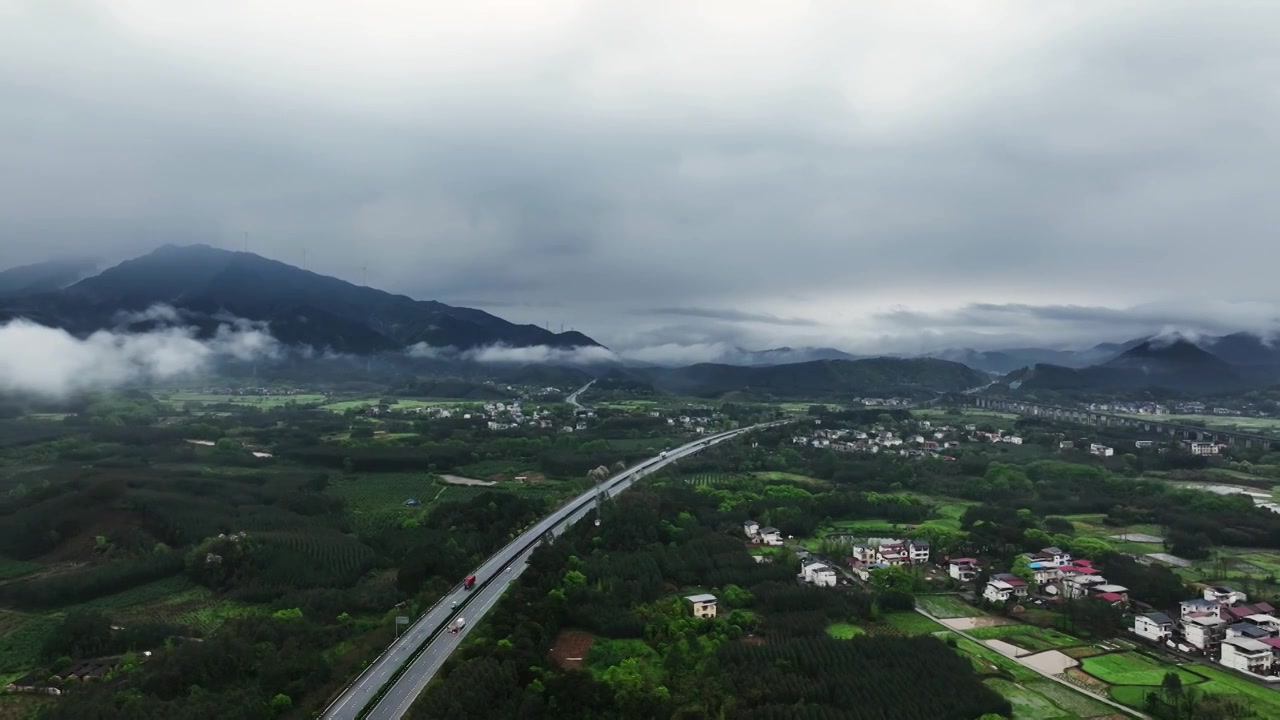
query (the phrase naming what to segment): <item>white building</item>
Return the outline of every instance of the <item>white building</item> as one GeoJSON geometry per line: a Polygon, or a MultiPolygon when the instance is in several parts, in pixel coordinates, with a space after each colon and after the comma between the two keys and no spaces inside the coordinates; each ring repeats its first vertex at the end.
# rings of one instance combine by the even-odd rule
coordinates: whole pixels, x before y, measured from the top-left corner
{"type": "Polygon", "coordinates": [[[1236,637],[1231,637],[1222,641],[1220,663],[1225,666],[1236,670],[1258,674],[1266,674],[1274,665],[1273,648],[1269,645],[1258,640],[1236,637]]]}
{"type": "Polygon", "coordinates": [[[1219,603],[1217,604],[1231,606],[1237,604],[1247,602],[1248,597],[1245,593],[1226,586],[1214,586],[1212,587],[1206,587],[1203,591],[1203,596],[1204,600],[1219,603]]]}
{"type": "Polygon", "coordinates": [[[717,614],[717,600],[715,596],[710,594],[701,594],[697,595],[686,596],[685,600],[691,604],[692,613],[694,617],[701,618],[715,618],[717,614]]]}
{"type": "Polygon", "coordinates": [[[1008,574],[1001,574],[992,577],[988,582],[983,593],[984,598],[991,602],[998,603],[1006,602],[1012,598],[1025,597],[1027,593],[1027,583],[1018,577],[1008,574]]]}
{"type": "Polygon", "coordinates": [[[1090,445],[1090,453],[1096,456],[1103,457],[1110,457],[1114,455],[1114,449],[1104,445],[1095,443],[1090,445]]]}
{"type": "Polygon", "coordinates": [[[743,528],[745,535],[749,538],[753,538],[757,536],[761,527],[756,521],[749,521],[744,522],[743,528]]]}
{"type": "Polygon", "coordinates": [[[1023,439],[1018,436],[1007,436],[1002,439],[1004,443],[1019,445],[1023,444],[1023,439]]]}
{"type": "Polygon", "coordinates": [[[1187,449],[1194,455],[1200,456],[1217,455],[1219,452],[1219,446],[1212,442],[1190,442],[1187,449]]]}
{"type": "Polygon", "coordinates": [[[1183,634],[1188,644],[1206,651],[1220,644],[1225,636],[1226,622],[1215,615],[1192,616],[1182,621],[1183,634]]]}
{"type": "Polygon", "coordinates": [[[835,571],[824,563],[811,562],[802,566],[802,575],[805,581],[820,587],[834,587],[837,583],[837,576],[835,571]]]}
{"type": "Polygon", "coordinates": [[[776,528],[770,527],[762,527],[759,532],[759,541],[764,544],[774,546],[781,546],[783,542],[781,531],[776,528]]]}
{"type": "Polygon", "coordinates": [[[962,582],[971,582],[977,577],[979,570],[977,560],[972,558],[956,558],[948,561],[948,575],[955,580],[962,582]]]}
{"type": "Polygon", "coordinates": [[[1174,620],[1163,613],[1153,612],[1135,615],[1134,620],[1133,632],[1141,637],[1157,642],[1163,642],[1174,634],[1174,620]]]}

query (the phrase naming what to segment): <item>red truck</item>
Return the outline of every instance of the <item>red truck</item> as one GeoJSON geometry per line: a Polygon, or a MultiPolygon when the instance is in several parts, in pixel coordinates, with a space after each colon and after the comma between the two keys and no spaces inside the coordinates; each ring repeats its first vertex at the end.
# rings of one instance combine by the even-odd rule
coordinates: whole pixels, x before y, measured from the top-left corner
{"type": "Polygon", "coordinates": [[[470,575],[465,578],[464,583],[464,589],[469,590],[473,589],[476,581],[476,575],[470,575]]]}

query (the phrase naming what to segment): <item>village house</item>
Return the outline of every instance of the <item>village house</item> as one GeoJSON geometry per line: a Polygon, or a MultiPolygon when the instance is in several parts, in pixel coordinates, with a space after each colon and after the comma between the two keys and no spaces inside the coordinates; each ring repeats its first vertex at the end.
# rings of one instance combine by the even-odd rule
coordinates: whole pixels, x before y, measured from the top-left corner
{"type": "Polygon", "coordinates": [[[761,526],[756,522],[752,520],[749,520],[744,523],[743,527],[745,535],[749,538],[753,538],[757,536],[761,526]]]}
{"type": "Polygon", "coordinates": [[[1244,638],[1256,640],[1262,640],[1273,636],[1269,630],[1260,626],[1245,622],[1239,622],[1226,626],[1225,638],[1244,638]]]}
{"type": "Polygon", "coordinates": [[[1224,638],[1227,623],[1216,615],[1206,614],[1195,614],[1186,618],[1182,622],[1182,632],[1185,639],[1188,644],[1206,652],[1218,646],[1224,638]]]}
{"type": "Polygon", "coordinates": [[[1002,438],[1003,442],[1010,444],[1019,445],[1023,444],[1023,439],[1018,436],[1011,436],[1013,435],[1002,438]]]}
{"type": "Polygon", "coordinates": [[[1146,639],[1161,643],[1172,637],[1174,630],[1174,620],[1161,612],[1139,614],[1134,616],[1134,624],[1132,629],[1135,634],[1146,639]]]}
{"type": "Polygon", "coordinates": [[[1109,602],[1128,602],[1128,588],[1116,584],[1106,583],[1090,585],[1089,592],[1093,595],[1109,602]],[[1112,597],[1103,597],[1105,596],[1114,596],[1112,597]]]}
{"type": "Polygon", "coordinates": [[[1274,664],[1273,646],[1258,640],[1241,637],[1229,637],[1222,640],[1220,662],[1224,666],[1237,670],[1261,675],[1269,674],[1274,664]]]}
{"type": "Polygon", "coordinates": [[[1090,445],[1090,453],[1096,456],[1103,457],[1110,457],[1114,455],[1114,449],[1104,445],[1095,443],[1090,445]]]}
{"type": "Polygon", "coordinates": [[[955,558],[948,560],[948,575],[952,578],[960,582],[972,582],[977,576],[979,572],[978,560],[972,558],[955,558]]]}
{"type": "Polygon", "coordinates": [[[781,531],[776,528],[767,526],[759,529],[758,542],[772,546],[781,546],[783,542],[781,531]]]}
{"type": "Polygon", "coordinates": [[[825,563],[811,562],[803,565],[801,574],[805,581],[819,587],[834,587],[837,583],[837,573],[825,563]]]}
{"type": "Polygon", "coordinates": [[[919,564],[928,562],[930,551],[929,545],[926,541],[914,540],[889,542],[881,545],[876,550],[875,561],[890,565],[919,564]]]}
{"type": "Polygon", "coordinates": [[[1027,582],[1012,574],[1004,573],[992,576],[984,589],[983,598],[994,603],[1003,603],[1015,598],[1025,597],[1027,593],[1027,582]]]}
{"type": "Polygon", "coordinates": [[[1059,441],[1059,449],[1062,450],[1070,449],[1074,449],[1074,441],[1067,440],[1059,441]]]}
{"type": "Polygon", "coordinates": [[[699,594],[687,596],[684,599],[690,603],[693,616],[697,618],[715,618],[717,615],[717,600],[715,596],[710,594],[699,594]]]}

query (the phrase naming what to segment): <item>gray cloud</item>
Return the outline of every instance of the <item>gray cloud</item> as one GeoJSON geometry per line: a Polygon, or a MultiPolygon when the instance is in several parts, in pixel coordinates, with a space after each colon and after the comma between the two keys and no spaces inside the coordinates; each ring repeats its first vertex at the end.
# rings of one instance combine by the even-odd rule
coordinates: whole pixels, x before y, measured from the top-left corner
{"type": "Polygon", "coordinates": [[[1236,304],[1280,302],[1272,274],[1280,259],[1272,176],[1280,154],[1280,93],[1269,74],[1280,59],[1280,6],[1178,2],[920,4],[700,5],[552,0],[525,8],[483,1],[433,8],[429,23],[415,10],[359,8],[331,0],[279,0],[233,10],[211,0],[134,0],[110,5],[19,0],[0,7],[0,221],[0,265],[23,264],[60,252],[119,258],[168,242],[203,242],[259,252],[321,271],[384,288],[448,302],[481,297],[510,320],[571,325],[614,347],[643,346],[675,317],[685,344],[834,345],[851,349],[1041,337],[1028,317],[1054,328],[1043,340],[1081,343],[1100,328],[1128,331],[1124,317],[1084,319],[978,309],[989,306],[1126,308],[1160,301],[1189,311],[1156,324],[1199,323],[1192,292],[1236,304]],[[633,315],[659,305],[666,308],[732,308],[737,315],[633,315]],[[921,314],[885,317],[896,306],[921,314]],[[814,324],[764,320],[809,317],[814,324]]]}
{"type": "Polygon", "coordinates": [[[134,382],[152,382],[188,378],[207,369],[216,361],[228,359],[247,360],[278,357],[282,348],[267,331],[245,325],[220,325],[211,339],[197,339],[193,328],[167,327],[143,333],[99,331],[85,338],[77,338],[60,329],[50,328],[24,320],[16,320],[0,325],[0,391],[58,398],[85,391],[110,389],[134,382]]]}
{"type": "Polygon", "coordinates": [[[691,308],[671,307],[673,308],[657,308],[639,311],[640,314],[708,319],[734,323],[753,323],[770,325],[814,327],[820,325],[816,321],[804,318],[782,318],[766,313],[755,313],[729,309],[691,308]]]}
{"type": "Polygon", "coordinates": [[[875,315],[885,334],[884,342],[904,341],[914,337],[922,351],[957,345],[986,349],[1033,344],[1084,347],[1103,341],[1121,341],[1149,335],[1166,336],[1176,334],[1191,338],[1247,331],[1269,338],[1280,332],[1279,304],[1196,299],[1176,302],[1149,303],[1122,309],[1094,306],[1003,304],[978,303],[951,310],[926,312],[900,308],[875,315]]]}

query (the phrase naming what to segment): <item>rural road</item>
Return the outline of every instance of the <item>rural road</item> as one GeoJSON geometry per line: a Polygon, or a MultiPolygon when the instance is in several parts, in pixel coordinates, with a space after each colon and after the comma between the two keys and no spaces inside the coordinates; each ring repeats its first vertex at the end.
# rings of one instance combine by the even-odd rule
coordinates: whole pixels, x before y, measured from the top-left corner
{"type": "Polygon", "coordinates": [[[582,409],[583,407],[578,401],[578,396],[585,391],[595,383],[594,379],[583,386],[566,397],[566,402],[578,409],[582,409]]]}
{"type": "MultiPolygon", "coordinates": [[[[320,717],[330,720],[354,720],[401,668],[405,670],[366,717],[381,719],[402,718],[414,700],[465,635],[497,601],[510,582],[524,570],[528,556],[547,532],[558,534],[594,509],[597,491],[593,488],[577,497],[535,524],[487,560],[472,573],[477,577],[477,587],[470,592],[457,585],[414,623],[346,689],[325,710],[320,717]],[[466,627],[456,635],[443,630],[458,614],[466,618],[466,627]]],[[[761,424],[721,433],[689,443],[623,471],[598,485],[609,498],[628,488],[635,480],[690,454],[743,433],[788,422],[784,420],[761,424]]]]}

